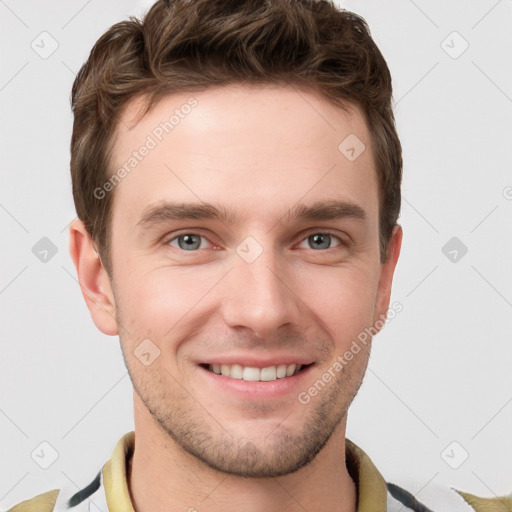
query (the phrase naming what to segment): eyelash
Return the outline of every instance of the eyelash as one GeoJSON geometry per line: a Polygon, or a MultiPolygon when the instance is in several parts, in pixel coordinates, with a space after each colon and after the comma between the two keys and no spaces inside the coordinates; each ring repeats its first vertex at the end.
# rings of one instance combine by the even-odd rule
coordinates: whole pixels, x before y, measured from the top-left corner
{"type": "MultiPolygon", "coordinates": [[[[339,245],[323,250],[318,251],[320,252],[326,252],[337,247],[346,247],[350,244],[341,238],[340,236],[332,231],[326,230],[314,230],[304,233],[301,239],[301,243],[305,240],[311,236],[316,234],[329,235],[335,238],[339,241],[339,245]]],[[[163,245],[169,245],[173,241],[184,235],[193,235],[198,236],[207,240],[211,244],[207,237],[198,233],[191,231],[186,231],[176,234],[174,234],[171,238],[167,238],[163,245]]],[[[186,252],[195,253],[199,251],[200,249],[188,251],[182,249],[178,247],[172,247],[179,250],[186,253],[186,252]]]]}

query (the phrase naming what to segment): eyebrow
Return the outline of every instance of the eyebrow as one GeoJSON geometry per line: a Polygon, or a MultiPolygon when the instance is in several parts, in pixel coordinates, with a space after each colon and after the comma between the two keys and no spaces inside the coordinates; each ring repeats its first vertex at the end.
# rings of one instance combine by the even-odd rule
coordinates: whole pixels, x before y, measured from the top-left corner
{"type": "MultiPolygon", "coordinates": [[[[176,220],[191,219],[218,220],[224,223],[236,223],[238,217],[234,211],[227,209],[223,206],[210,203],[180,203],[162,202],[146,208],[136,226],[148,227],[152,225],[176,220]]],[[[288,223],[292,220],[312,221],[337,220],[347,218],[363,221],[367,220],[366,212],[362,207],[353,202],[337,200],[318,201],[311,205],[299,204],[290,209],[283,217],[288,223]]]]}

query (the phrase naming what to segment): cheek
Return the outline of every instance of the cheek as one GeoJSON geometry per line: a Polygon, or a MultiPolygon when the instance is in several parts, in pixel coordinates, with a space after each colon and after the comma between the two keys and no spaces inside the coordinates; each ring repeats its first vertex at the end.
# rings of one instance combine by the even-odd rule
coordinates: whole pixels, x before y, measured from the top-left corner
{"type": "MultiPolygon", "coordinates": [[[[180,339],[190,334],[190,329],[200,329],[204,323],[199,317],[207,318],[208,314],[222,307],[222,302],[215,297],[225,296],[221,278],[226,272],[226,267],[214,265],[144,268],[139,259],[121,262],[118,266],[116,298],[120,304],[121,320],[134,339],[180,339]]],[[[309,322],[317,322],[337,337],[346,340],[356,335],[372,322],[375,303],[377,281],[374,270],[368,265],[349,265],[336,267],[325,265],[308,265],[298,266],[286,274],[285,280],[293,293],[283,293],[283,300],[296,301],[298,308],[304,311],[305,318],[310,318],[309,322]]]]}
{"type": "Polygon", "coordinates": [[[204,269],[180,267],[153,268],[148,270],[142,268],[136,261],[130,266],[126,266],[118,275],[118,285],[122,314],[129,330],[133,333],[157,339],[172,336],[178,332],[182,326],[184,327],[193,311],[218,281],[222,273],[204,269]]]}
{"type": "Polygon", "coordinates": [[[368,267],[362,268],[320,268],[303,273],[300,287],[301,291],[297,294],[333,333],[337,336],[349,337],[356,335],[372,322],[377,290],[377,279],[368,267]]]}

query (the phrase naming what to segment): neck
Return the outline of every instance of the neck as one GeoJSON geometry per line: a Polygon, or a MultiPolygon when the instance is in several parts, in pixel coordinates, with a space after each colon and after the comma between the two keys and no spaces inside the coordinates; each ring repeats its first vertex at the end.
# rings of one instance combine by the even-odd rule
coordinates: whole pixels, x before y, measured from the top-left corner
{"type": "Polygon", "coordinates": [[[312,462],[292,474],[274,478],[244,478],[216,471],[186,452],[148,417],[135,413],[135,449],[128,466],[127,479],[133,506],[136,512],[169,512],[186,511],[233,512],[241,510],[248,512],[296,512],[307,510],[321,510],[327,512],[356,512],[357,493],[355,484],[348,472],[345,462],[345,437],[346,417],[337,427],[324,447],[312,462]]]}

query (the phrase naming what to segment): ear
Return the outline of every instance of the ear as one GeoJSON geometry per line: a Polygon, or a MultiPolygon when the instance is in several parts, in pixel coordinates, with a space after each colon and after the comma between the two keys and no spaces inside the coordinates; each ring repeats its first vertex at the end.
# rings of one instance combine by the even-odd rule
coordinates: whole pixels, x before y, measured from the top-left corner
{"type": "Polygon", "coordinates": [[[393,229],[387,250],[387,257],[385,262],[381,264],[381,273],[378,285],[373,323],[382,326],[377,330],[380,330],[384,324],[382,321],[378,323],[378,320],[385,320],[389,306],[393,276],[400,252],[403,233],[401,226],[396,225],[393,229]]]}
{"type": "Polygon", "coordinates": [[[115,301],[109,277],[101,261],[95,246],[83,222],[79,219],[74,219],[69,228],[70,239],[69,244],[70,254],[76,268],[78,278],[82,293],[93,320],[99,330],[108,335],[118,335],[118,329],[115,311],[115,301]]]}

